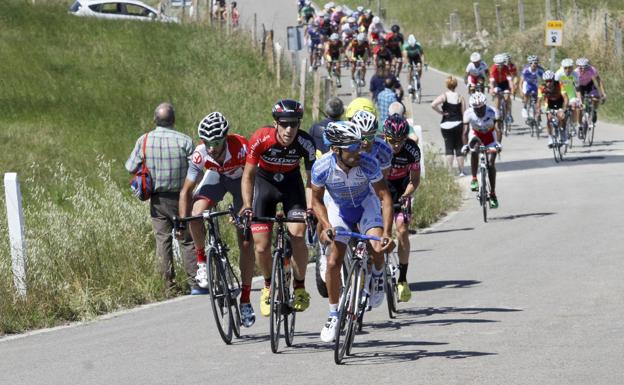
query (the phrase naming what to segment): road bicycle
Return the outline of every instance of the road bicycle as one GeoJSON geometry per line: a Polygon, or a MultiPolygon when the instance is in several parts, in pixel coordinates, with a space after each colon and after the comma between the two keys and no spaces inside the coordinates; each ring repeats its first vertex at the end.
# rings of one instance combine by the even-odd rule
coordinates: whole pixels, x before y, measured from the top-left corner
{"type": "Polygon", "coordinates": [[[565,120],[563,126],[562,126],[557,116],[557,109],[552,109],[547,112],[547,118],[552,130],[553,134],[553,142],[551,147],[553,151],[553,154],[555,162],[558,163],[563,160],[563,155],[567,150],[567,145],[565,144],[567,133],[565,122],[565,120]],[[564,148],[562,151],[562,147],[564,148]]]}
{"type": "Polygon", "coordinates": [[[421,63],[414,64],[410,63],[409,65],[409,69],[412,74],[409,85],[409,89],[411,96],[411,102],[420,104],[422,100],[422,93],[420,79],[418,74],[421,68],[421,63]]]}
{"type": "Polygon", "coordinates": [[[364,87],[365,87],[364,66],[365,65],[363,60],[359,59],[356,62],[356,67],[354,79],[355,86],[356,90],[356,94],[358,97],[362,95],[364,87]]]}
{"type": "Polygon", "coordinates": [[[316,71],[322,64],[323,60],[322,55],[322,47],[319,42],[314,48],[312,58],[312,62],[311,64],[312,70],[316,71]]]}
{"type": "Polygon", "coordinates": [[[330,65],[330,70],[328,74],[328,75],[330,79],[334,83],[337,88],[341,88],[341,82],[340,77],[338,73],[337,66],[341,65],[339,60],[333,60],[329,63],[330,65]]]}
{"type": "Polygon", "coordinates": [[[597,113],[595,109],[594,104],[598,99],[594,97],[586,96],[584,100],[584,105],[581,117],[581,122],[579,127],[578,134],[579,139],[583,141],[583,145],[592,146],[594,138],[595,126],[594,120],[593,118],[597,113]],[[590,101],[585,100],[590,97],[590,101]]]}
{"type": "Polygon", "coordinates": [[[477,198],[482,208],[483,214],[483,219],[487,224],[487,211],[490,200],[490,196],[491,188],[489,180],[489,171],[490,163],[487,154],[500,152],[499,148],[480,145],[478,148],[479,154],[479,166],[478,170],[479,176],[479,188],[477,194],[477,198]]]}
{"type": "Polygon", "coordinates": [[[572,106],[568,105],[565,111],[565,115],[564,120],[565,124],[565,128],[569,144],[565,148],[565,153],[567,153],[567,150],[573,148],[573,140],[576,133],[574,129],[573,114],[572,106]]]}
{"type": "Polygon", "coordinates": [[[510,93],[509,90],[502,91],[504,92],[498,91],[496,92],[496,96],[498,100],[498,105],[499,115],[501,120],[503,124],[503,135],[508,136],[511,131],[511,117],[510,113],[507,109],[507,105],[506,100],[510,93]]]}
{"type": "Polygon", "coordinates": [[[381,241],[381,238],[373,236],[365,235],[355,232],[341,230],[337,230],[335,235],[352,237],[358,241],[353,250],[348,246],[345,258],[350,260],[349,269],[345,280],[343,286],[338,308],[339,314],[339,325],[335,340],[334,353],[334,359],[336,364],[341,364],[345,355],[351,355],[352,347],[356,331],[356,329],[361,330],[363,315],[367,308],[368,304],[368,289],[371,279],[371,272],[368,267],[369,259],[366,241],[371,240],[381,241]]]}
{"type": "MultiPolygon", "coordinates": [[[[395,313],[398,313],[398,288],[399,260],[397,251],[396,250],[390,253],[386,253],[385,258],[385,267],[384,271],[385,275],[385,289],[388,308],[388,314],[391,319],[395,318],[395,313]]],[[[412,213],[411,196],[401,204],[394,204],[394,208],[395,212],[399,211],[403,214],[404,218],[410,218],[412,213]]]]}
{"type": "MultiPolygon", "coordinates": [[[[292,346],[295,332],[296,311],[293,306],[294,300],[294,290],[291,290],[292,272],[291,258],[292,254],[292,248],[285,224],[290,223],[306,223],[308,232],[313,231],[314,227],[310,215],[303,218],[285,218],[281,212],[274,217],[253,217],[250,221],[262,223],[276,223],[276,235],[273,242],[273,260],[271,277],[270,298],[271,309],[270,314],[270,336],[271,352],[278,353],[281,329],[283,324],[283,334],[287,347],[292,346]]],[[[245,239],[249,239],[249,221],[245,218],[243,222],[243,235],[245,239]]],[[[314,236],[307,234],[310,239],[314,236]]]]}
{"type": "Polygon", "coordinates": [[[238,218],[235,213],[232,205],[225,211],[206,210],[199,215],[179,218],[174,216],[174,224],[177,229],[178,224],[195,220],[203,220],[206,226],[207,235],[205,248],[206,252],[209,289],[212,310],[219,334],[226,344],[231,344],[233,335],[240,339],[241,316],[237,298],[241,291],[241,286],[228,257],[229,247],[222,241],[219,229],[218,217],[229,215],[235,223],[238,223],[238,218]]]}
{"type": "Polygon", "coordinates": [[[526,123],[528,124],[530,131],[530,135],[531,137],[535,136],[539,139],[541,131],[541,114],[536,114],[536,110],[537,96],[536,94],[531,94],[528,106],[527,107],[527,114],[526,123]]]}

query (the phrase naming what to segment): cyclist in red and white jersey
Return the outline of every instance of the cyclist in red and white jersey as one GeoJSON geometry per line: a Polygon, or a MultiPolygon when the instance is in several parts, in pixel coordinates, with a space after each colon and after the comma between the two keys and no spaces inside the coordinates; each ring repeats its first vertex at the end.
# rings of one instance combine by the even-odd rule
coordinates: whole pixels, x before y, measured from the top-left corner
{"type": "MultiPolygon", "coordinates": [[[[310,207],[308,200],[310,184],[310,171],[315,160],[315,147],[312,137],[307,133],[299,129],[303,115],[303,106],[298,102],[289,98],[277,101],[272,110],[275,126],[259,128],[249,140],[249,150],[242,178],[243,216],[273,217],[276,213],[276,205],[281,202],[287,218],[304,218],[306,209],[310,207]],[[303,157],[306,173],[306,181],[305,190],[300,171],[300,161],[303,157]]],[[[288,230],[291,237],[293,255],[294,293],[295,298],[293,306],[296,311],[305,311],[309,305],[309,295],[305,288],[305,276],[308,253],[304,238],[305,224],[299,223],[288,223],[288,230]]],[[[263,316],[270,316],[270,291],[272,266],[271,247],[272,226],[265,223],[252,223],[251,227],[255,248],[256,259],[262,271],[265,281],[260,300],[260,311],[263,316]]]]}
{"type": "MultiPolygon", "coordinates": [[[[505,63],[506,57],[502,54],[496,54],[493,59],[494,63],[490,69],[490,92],[492,96],[496,96],[497,93],[502,92],[504,96],[505,103],[507,104],[508,118],[512,122],[514,121],[511,112],[511,99],[510,94],[515,93],[515,84],[514,86],[512,75],[509,68],[505,63]]],[[[499,98],[495,98],[495,108],[499,111],[499,98]]]]}
{"type": "MultiPolygon", "coordinates": [[[[393,151],[393,156],[390,171],[386,179],[393,199],[393,204],[411,204],[411,197],[418,187],[420,182],[420,163],[421,153],[417,143],[408,137],[409,125],[405,118],[398,114],[394,114],[387,118],[384,124],[384,133],[386,142],[390,145],[393,151]]],[[[394,217],[397,231],[399,264],[398,293],[400,302],[408,302],[411,297],[411,292],[406,278],[409,260],[410,247],[409,234],[409,226],[411,219],[410,215],[405,216],[401,211],[394,211],[394,217]]]]}
{"type": "Polygon", "coordinates": [[[379,40],[384,36],[386,32],[382,22],[378,16],[373,16],[372,22],[368,28],[368,42],[374,46],[378,44],[379,40]]]}
{"type": "MultiPolygon", "coordinates": [[[[198,127],[198,133],[202,143],[196,147],[192,155],[185,181],[180,193],[179,204],[179,213],[182,218],[188,216],[190,211],[193,216],[200,215],[204,211],[214,207],[221,201],[228,191],[233,197],[234,210],[239,211],[242,205],[241,188],[241,178],[247,154],[247,140],[242,136],[234,134],[228,134],[229,123],[220,112],[213,112],[202,119],[198,127]]],[[[251,327],[255,321],[255,314],[250,302],[251,281],[253,276],[254,262],[254,255],[250,245],[243,241],[240,229],[237,238],[240,251],[240,264],[242,287],[240,302],[241,321],[244,327],[251,327]]],[[[189,222],[190,231],[196,248],[198,268],[196,278],[198,285],[203,288],[209,287],[206,265],[205,244],[206,231],[202,220],[189,222]]],[[[182,233],[184,223],[177,231],[178,238],[182,233]]]]}
{"type": "Polygon", "coordinates": [[[469,93],[474,92],[474,88],[477,84],[481,83],[485,86],[486,82],[489,77],[489,70],[487,64],[481,59],[481,55],[477,52],[473,52],[470,57],[470,62],[467,66],[465,72],[464,82],[468,87],[469,93]]]}
{"type": "MultiPolygon", "coordinates": [[[[475,92],[470,97],[469,101],[470,107],[464,113],[463,121],[465,126],[464,133],[464,145],[462,149],[462,153],[467,153],[470,147],[473,149],[471,161],[471,168],[472,178],[470,187],[473,192],[478,190],[477,172],[479,163],[478,156],[478,151],[474,151],[475,147],[481,144],[488,147],[494,147],[500,150],[501,146],[497,140],[497,131],[496,126],[500,124],[500,118],[498,114],[498,110],[493,108],[487,104],[487,98],[483,93],[475,92]]],[[[489,161],[489,165],[488,174],[491,188],[490,203],[490,208],[498,208],[498,202],[495,191],[496,183],[496,169],[495,167],[496,153],[488,153],[489,161]]]]}

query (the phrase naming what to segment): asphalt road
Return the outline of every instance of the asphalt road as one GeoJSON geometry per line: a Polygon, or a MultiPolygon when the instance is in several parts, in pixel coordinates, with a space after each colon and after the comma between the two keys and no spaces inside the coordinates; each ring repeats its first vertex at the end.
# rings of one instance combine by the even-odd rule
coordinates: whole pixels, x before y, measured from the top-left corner
{"type": "MultiPolygon", "coordinates": [[[[390,384],[624,384],[624,323],[623,245],[619,239],[624,232],[623,170],[624,152],[623,127],[599,122],[593,147],[573,147],[564,162],[556,165],[543,139],[530,138],[522,124],[515,124],[513,134],[504,140],[503,161],[497,162],[500,209],[490,212],[490,223],[483,223],[479,207],[473,193],[466,192],[461,209],[425,231],[413,236],[409,280],[414,296],[408,304],[400,304],[401,312],[396,320],[388,320],[385,304],[367,314],[364,331],[356,336],[353,355],[341,366],[334,365],[332,347],[319,341],[319,333],[327,314],[327,302],[315,293],[312,268],[307,277],[312,298],[310,310],[298,315],[294,346],[272,355],[268,339],[268,319],[260,317],[251,329],[243,329],[244,337],[225,347],[216,330],[207,297],[187,297],[116,315],[92,323],[0,340],[0,384],[274,384],[291,383],[390,384]]],[[[427,105],[442,90],[444,75],[431,70],[423,78],[425,101],[415,109],[414,120],[425,128],[424,141],[439,146],[442,140],[438,127],[439,118],[427,105]]],[[[280,1],[239,0],[243,20],[253,10],[259,11],[259,19],[276,28],[295,20],[295,0],[280,1]]],[[[258,284],[251,297],[257,312],[258,284]]],[[[468,177],[457,181],[468,185],[468,177]]]]}

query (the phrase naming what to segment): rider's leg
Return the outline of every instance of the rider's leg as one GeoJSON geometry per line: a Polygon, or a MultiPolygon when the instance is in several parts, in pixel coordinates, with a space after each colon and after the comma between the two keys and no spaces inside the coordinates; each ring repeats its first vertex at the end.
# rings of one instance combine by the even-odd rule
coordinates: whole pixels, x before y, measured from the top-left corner
{"type": "Polygon", "coordinates": [[[409,218],[403,218],[403,214],[401,213],[397,215],[396,225],[396,229],[398,241],[398,248],[397,252],[399,257],[399,263],[403,265],[407,265],[409,261],[410,243],[409,238],[409,218]]]}
{"type": "Polygon", "coordinates": [[[357,64],[355,58],[351,59],[351,77],[355,82],[355,76],[356,68],[357,64]]]}
{"type": "Polygon", "coordinates": [[[496,195],[496,173],[495,162],[497,154],[495,153],[487,154],[488,158],[489,156],[489,161],[488,176],[490,183],[490,191],[491,195],[496,195]]]}
{"type": "Polygon", "coordinates": [[[271,246],[271,235],[270,226],[266,226],[266,231],[257,232],[253,232],[254,249],[256,262],[262,271],[265,282],[265,287],[269,287],[271,277],[272,269],[271,246]]]}
{"type": "MultiPolygon", "coordinates": [[[[205,228],[203,220],[196,220],[189,223],[189,230],[193,239],[194,244],[199,258],[199,251],[204,251],[205,243],[205,228]]],[[[207,199],[199,199],[194,202],[191,215],[194,216],[202,214],[203,211],[207,210],[215,205],[217,203],[207,199]]],[[[205,263],[205,255],[201,262],[205,263]]]]}
{"type": "Polygon", "coordinates": [[[342,282],[340,274],[347,245],[345,243],[334,241],[329,248],[330,250],[327,261],[327,268],[325,277],[328,294],[328,301],[330,306],[338,304],[342,282]]]}
{"type": "MultiPolygon", "coordinates": [[[[371,240],[370,243],[372,247],[371,254],[372,262],[373,260],[374,270],[379,271],[383,271],[384,261],[384,256],[381,250],[382,246],[381,242],[371,240]]],[[[374,227],[365,232],[368,235],[372,235],[378,237],[382,237],[383,231],[381,227],[374,227]]]]}
{"type": "Polygon", "coordinates": [[[291,242],[293,250],[293,256],[294,274],[295,280],[304,281],[308,259],[308,250],[306,245],[304,236],[306,227],[306,225],[302,223],[288,223],[288,229],[291,236],[291,242]]]}

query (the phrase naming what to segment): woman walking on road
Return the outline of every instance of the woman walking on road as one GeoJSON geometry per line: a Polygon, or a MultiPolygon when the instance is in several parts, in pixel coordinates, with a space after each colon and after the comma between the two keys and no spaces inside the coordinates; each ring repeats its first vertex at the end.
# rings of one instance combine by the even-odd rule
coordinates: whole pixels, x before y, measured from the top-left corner
{"type": "Polygon", "coordinates": [[[438,96],[431,104],[432,109],[442,115],[440,127],[445,144],[445,153],[449,172],[452,172],[453,166],[453,159],[456,159],[459,172],[459,176],[465,176],[464,172],[464,158],[461,153],[462,143],[462,119],[465,108],[464,98],[455,91],[457,84],[457,79],[450,75],[446,80],[447,91],[438,96]]]}

